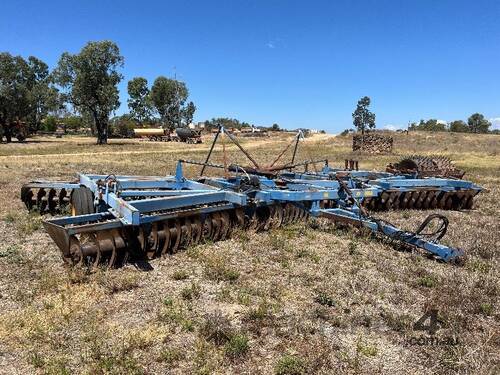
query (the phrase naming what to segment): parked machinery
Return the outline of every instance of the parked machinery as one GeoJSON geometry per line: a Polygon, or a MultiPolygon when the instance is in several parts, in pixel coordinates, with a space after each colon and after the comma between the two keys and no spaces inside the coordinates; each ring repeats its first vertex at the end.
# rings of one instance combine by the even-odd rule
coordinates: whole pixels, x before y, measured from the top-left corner
{"type": "Polygon", "coordinates": [[[134,133],[135,137],[140,138],[147,139],[150,141],[162,141],[166,142],[171,141],[184,142],[194,144],[198,143],[202,143],[201,131],[187,128],[176,128],[174,132],[171,133],[168,129],[158,128],[135,128],[134,133]]]}
{"type": "Polygon", "coordinates": [[[183,142],[189,143],[193,144],[202,143],[201,132],[201,130],[197,130],[188,128],[176,128],[175,130],[177,138],[176,140],[183,142]]]}
{"type": "Polygon", "coordinates": [[[413,155],[404,158],[397,163],[387,165],[387,171],[392,173],[415,174],[419,177],[423,177],[436,176],[457,178],[461,180],[466,172],[460,170],[455,167],[449,158],[442,156],[429,156],[413,155]]]}
{"type": "Polygon", "coordinates": [[[134,131],[134,135],[136,138],[140,138],[147,139],[150,141],[170,141],[171,139],[170,133],[167,129],[159,128],[135,128],[134,131]]]}
{"type": "Polygon", "coordinates": [[[373,232],[408,246],[419,248],[444,261],[455,260],[463,254],[462,250],[442,245],[437,242],[446,232],[448,221],[443,215],[431,214],[415,232],[403,231],[387,222],[372,216],[366,208],[434,208],[459,209],[472,206],[472,198],[482,189],[468,181],[437,178],[415,178],[411,175],[395,175],[385,172],[371,172],[330,168],[326,160],[322,170],[308,172],[308,167],[317,165],[319,161],[294,162],[300,134],[296,137],[292,162],[274,166],[289,146],[278,157],[270,166],[261,167],[231,135],[226,134],[245,154],[253,164],[253,170],[233,164],[214,165],[209,161],[216,139],[226,133],[221,126],[205,162],[179,160],[174,177],[97,175],[80,174],[74,182],[34,181],[23,186],[21,196],[28,209],[37,208],[42,212],[61,212],[69,203],[75,216],[58,217],[45,220],[44,227],[62,252],[64,260],[71,264],[116,267],[131,259],[150,259],[168,254],[202,241],[215,241],[227,239],[235,228],[248,228],[256,230],[266,230],[313,217],[323,217],[333,221],[366,228],[373,232]],[[199,179],[187,179],[182,172],[185,163],[202,165],[199,179]],[[226,177],[202,177],[206,167],[222,168],[226,177]],[[438,221],[438,229],[431,233],[424,233],[431,221],[438,221]],[[298,165],[306,167],[304,172],[296,172],[298,165]],[[397,192],[400,204],[394,204],[397,192]],[[401,204],[407,198],[413,203],[401,204]]]}

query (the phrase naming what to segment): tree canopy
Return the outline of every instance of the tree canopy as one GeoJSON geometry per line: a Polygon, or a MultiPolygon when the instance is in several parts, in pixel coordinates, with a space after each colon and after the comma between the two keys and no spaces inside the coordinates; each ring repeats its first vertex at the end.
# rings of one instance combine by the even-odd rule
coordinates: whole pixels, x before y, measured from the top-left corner
{"type": "Polygon", "coordinates": [[[491,125],[489,121],[485,119],[483,115],[478,113],[474,113],[468,118],[467,122],[469,129],[470,133],[487,133],[491,125]]]}
{"type": "Polygon", "coordinates": [[[185,83],[172,79],[160,75],[154,82],[150,93],[152,102],[159,116],[163,126],[171,130],[181,126],[181,122],[183,111],[182,107],[187,99],[189,93],[185,83]]]}
{"type": "Polygon", "coordinates": [[[51,78],[47,64],[35,57],[31,56],[26,60],[19,56],[13,56],[6,52],[0,53],[0,126],[9,143],[12,136],[13,121],[28,121],[32,130],[37,131],[40,126],[42,118],[46,116],[51,111],[56,109],[58,105],[58,93],[51,83],[51,78]]]}
{"type": "Polygon", "coordinates": [[[52,84],[52,77],[49,73],[48,65],[36,57],[30,56],[28,59],[28,81],[27,79],[29,109],[27,119],[34,131],[38,131],[40,127],[43,118],[47,116],[49,112],[56,110],[62,105],[57,89],[52,84]]]}
{"type": "Polygon", "coordinates": [[[438,131],[446,131],[446,123],[443,122],[436,119],[430,119],[426,121],[422,119],[418,124],[414,123],[410,124],[409,130],[431,131],[437,132],[438,131]]]}
{"type": "Polygon", "coordinates": [[[190,101],[185,107],[182,111],[182,115],[184,122],[185,125],[189,125],[193,121],[195,110],[196,112],[196,107],[192,101],[190,101]]]}
{"type": "Polygon", "coordinates": [[[449,131],[452,132],[468,132],[469,130],[468,126],[464,121],[460,120],[454,120],[456,121],[452,121],[449,125],[449,131]]]}
{"type": "Polygon", "coordinates": [[[369,97],[365,96],[358,101],[356,109],[352,115],[353,119],[353,123],[357,130],[364,134],[364,132],[370,129],[375,129],[375,114],[370,111],[368,107],[370,106],[371,101],[369,97]]]}
{"type": "Polygon", "coordinates": [[[98,144],[107,144],[108,132],[108,123],[110,114],[120,106],[119,95],[117,84],[121,81],[122,77],[118,70],[123,64],[124,59],[120,54],[118,46],[113,41],[100,41],[98,42],[90,42],[77,54],[72,55],[66,52],[62,55],[55,73],[55,79],[64,91],[65,99],[79,112],[83,114],[87,113],[92,117],[98,137],[98,144]]]}
{"type": "Polygon", "coordinates": [[[127,86],[129,97],[128,102],[128,106],[130,110],[131,117],[135,120],[140,124],[142,124],[150,120],[152,116],[153,108],[151,99],[150,95],[150,91],[148,87],[148,82],[145,78],[141,77],[136,77],[129,81],[127,86]]]}
{"type": "Polygon", "coordinates": [[[478,113],[474,113],[468,118],[467,123],[461,120],[454,120],[448,124],[442,121],[436,120],[437,119],[422,120],[418,123],[413,123],[409,126],[409,130],[416,131],[443,131],[460,132],[483,133],[488,133],[491,123],[485,119],[483,115],[478,113]]]}

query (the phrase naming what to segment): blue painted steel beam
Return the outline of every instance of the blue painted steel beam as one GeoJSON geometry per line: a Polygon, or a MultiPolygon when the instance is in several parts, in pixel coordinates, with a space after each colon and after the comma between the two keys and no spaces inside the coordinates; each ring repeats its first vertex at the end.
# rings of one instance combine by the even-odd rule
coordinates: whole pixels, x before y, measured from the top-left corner
{"type": "Polygon", "coordinates": [[[172,212],[162,213],[151,215],[141,215],[141,224],[146,223],[150,223],[163,220],[180,218],[184,215],[188,216],[197,215],[202,215],[207,214],[213,212],[226,210],[236,208],[240,206],[231,203],[219,205],[198,208],[191,210],[187,210],[181,213],[177,212],[172,212]]]}
{"type": "Polygon", "coordinates": [[[439,257],[447,262],[452,260],[459,256],[464,255],[462,250],[450,247],[426,240],[407,232],[405,232],[389,224],[382,222],[378,224],[374,221],[368,218],[363,217],[358,214],[346,209],[334,208],[336,209],[322,209],[313,211],[312,214],[316,216],[326,217],[334,221],[344,221],[358,223],[371,230],[374,232],[382,233],[388,237],[403,241],[407,243],[425,250],[439,257]]]}
{"type": "Polygon", "coordinates": [[[210,204],[227,202],[242,205],[246,205],[246,195],[227,191],[218,191],[214,192],[172,197],[147,199],[134,201],[125,202],[142,213],[187,207],[206,204],[210,204]]]}
{"type": "Polygon", "coordinates": [[[124,200],[119,197],[114,193],[111,192],[105,195],[106,203],[109,207],[109,210],[113,215],[121,220],[124,224],[129,225],[140,225],[140,211],[136,208],[131,205],[130,202],[124,200]]]}
{"type": "Polygon", "coordinates": [[[23,186],[31,188],[42,188],[51,189],[49,188],[58,189],[64,189],[68,190],[75,189],[80,187],[79,183],[60,182],[44,181],[33,181],[29,183],[24,185],[23,186]]]}
{"type": "Polygon", "coordinates": [[[332,190],[310,191],[302,191],[280,190],[274,190],[260,191],[256,192],[255,197],[258,200],[270,202],[271,201],[287,201],[294,202],[303,201],[326,200],[334,200],[339,199],[338,190],[332,190]]]}
{"type": "Polygon", "coordinates": [[[170,196],[187,195],[198,194],[202,193],[213,192],[213,190],[204,189],[206,190],[127,190],[119,191],[117,195],[120,197],[151,197],[155,196],[159,197],[164,196],[170,196]]]}
{"type": "Polygon", "coordinates": [[[426,187],[430,187],[449,188],[476,189],[480,190],[481,188],[469,181],[450,179],[435,178],[413,179],[395,179],[392,178],[388,179],[378,179],[369,182],[373,185],[378,185],[385,189],[397,188],[401,187],[406,188],[426,187]]]}

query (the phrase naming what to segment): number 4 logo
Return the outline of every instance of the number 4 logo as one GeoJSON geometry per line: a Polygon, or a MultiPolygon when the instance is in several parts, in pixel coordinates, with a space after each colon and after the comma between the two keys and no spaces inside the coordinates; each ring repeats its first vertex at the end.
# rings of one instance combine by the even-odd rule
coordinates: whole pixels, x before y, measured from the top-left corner
{"type": "Polygon", "coordinates": [[[424,331],[428,331],[431,335],[435,334],[439,329],[438,316],[438,310],[436,309],[432,309],[428,311],[413,325],[414,330],[424,331]],[[424,324],[427,320],[429,320],[429,324],[428,325],[424,324]]]}

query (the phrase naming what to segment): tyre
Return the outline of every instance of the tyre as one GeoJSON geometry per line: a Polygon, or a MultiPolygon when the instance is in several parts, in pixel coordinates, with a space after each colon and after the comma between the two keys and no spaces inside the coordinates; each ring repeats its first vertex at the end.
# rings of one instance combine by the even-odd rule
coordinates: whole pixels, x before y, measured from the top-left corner
{"type": "Polygon", "coordinates": [[[72,216],[76,216],[95,213],[94,200],[94,195],[91,190],[86,187],[82,186],[72,191],[70,200],[71,204],[71,210],[72,216]]]}

